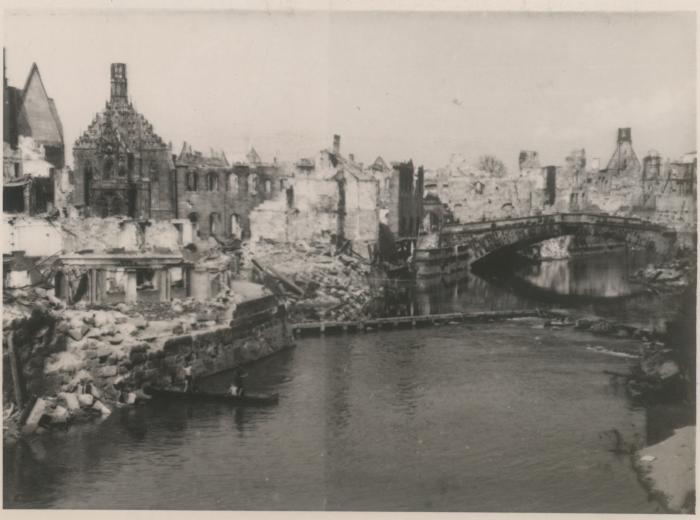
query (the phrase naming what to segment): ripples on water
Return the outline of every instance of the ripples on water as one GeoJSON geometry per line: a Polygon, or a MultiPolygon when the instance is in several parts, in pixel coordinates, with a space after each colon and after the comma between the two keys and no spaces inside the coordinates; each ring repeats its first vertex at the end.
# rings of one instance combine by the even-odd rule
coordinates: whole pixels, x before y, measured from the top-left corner
{"type": "MultiPolygon", "coordinates": [[[[80,427],[5,451],[4,476],[4,507],[209,509],[388,510],[594,512],[651,512],[656,510],[637,481],[627,457],[614,455],[599,435],[615,427],[627,438],[646,437],[645,411],[630,408],[622,392],[601,372],[605,369],[624,371],[629,361],[587,350],[591,345],[634,351],[634,344],[625,340],[601,340],[567,330],[533,329],[527,321],[475,326],[454,326],[373,334],[304,339],[297,348],[250,367],[249,387],[281,393],[279,406],[268,408],[237,408],[219,404],[149,406],[119,410],[103,423],[80,427]]],[[[225,389],[230,379],[225,373],[207,382],[211,389],[225,389]]]]}

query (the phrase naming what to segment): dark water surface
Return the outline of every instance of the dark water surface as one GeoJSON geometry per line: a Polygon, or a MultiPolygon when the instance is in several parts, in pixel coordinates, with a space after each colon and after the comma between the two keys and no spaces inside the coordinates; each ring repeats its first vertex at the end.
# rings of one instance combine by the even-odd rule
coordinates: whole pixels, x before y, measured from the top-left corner
{"type": "MultiPolygon", "coordinates": [[[[614,388],[602,369],[625,371],[629,359],[590,350],[595,345],[634,351],[634,344],[624,340],[605,340],[567,330],[539,329],[524,321],[475,327],[453,326],[411,331],[308,339],[294,349],[250,367],[250,387],[281,392],[279,406],[265,409],[239,408],[217,404],[151,406],[119,410],[102,423],[77,428],[4,451],[4,507],[214,509],[280,509],[607,512],[653,512],[655,508],[637,481],[628,458],[607,451],[609,444],[599,435],[615,427],[627,438],[645,438],[645,412],[630,408],[622,390],[614,388]]],[[[230,379],[224,374],[209,384],[223,387],[230,379]]]]}
{"type": "MultiPolygon", "coordinates": [[[[248,387],[281,394],[279,406],[268,408],[239,408],[213,403],[150,405],[116,411],[108,420],[4,448],[4,506],[11,508],[98,508],[453,511],[646,513],[656,511],[631,468],[629,457],[612,453],[605,432],[615,428],[627,439],[641,443],[660,434],[647,420],[648,412],[631,407],[622,387],[616,387],[603,370],[625,372],[633,359],[620,353],[636,353],[638,344],[630,340],[598,337],[568,329],[543,329],[534,321],[524,320],[493,324],[459,325],[299,340],[299,346],[249,367],[248,387]]],[[[635,293],[628,273],[644,263],[608,258],[577,266],[574,261],[522,268],[517,280],[486,280],[476,277],[409,293],[414,313],[563,306],[559,298],[584,311],[652,321],[659,301],[642,296],[620,300],[635,293]]],[[[211,390],[224,390],[232,376],[225,373],[206,382],[211,390]]]]}

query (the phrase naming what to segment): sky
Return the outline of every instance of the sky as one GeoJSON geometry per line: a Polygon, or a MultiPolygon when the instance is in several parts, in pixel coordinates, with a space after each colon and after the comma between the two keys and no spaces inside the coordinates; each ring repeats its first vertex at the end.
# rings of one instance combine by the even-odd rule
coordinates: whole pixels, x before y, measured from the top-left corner
{"type": "Polygon", "coordinates": [[[481,13],[193,11],[111,11],[5,12],[4,33],[9,84],[22,88],[33,62],[37,63],[49,95],[55,100],[63,124],[68,156],[73,143],[108,99],[110,62],[126,62],[130,99],[153,125],[156,132],[178,152],[184,140],[203,151],[223,149],[229,158],[242,156],[253,145],[264,159],[296,160],[330,146],[333,134],[342,135],[342,154],[354,153],[357,160],[368,164],[380,155],[390,162],[410,159],[431,169],[445,165],[454,152],[474,161],[483,153],[497,156],[513,171],[520,150],[538,150],[543,164],[562,164],[570,150],[585,147],[588,159],[599,157],[603,166],[614,151],[617,127],[631,127],[634,147],[641,158],[652,148],[673,159],[696,148],[696,33],[694,13],[481,13]]]}

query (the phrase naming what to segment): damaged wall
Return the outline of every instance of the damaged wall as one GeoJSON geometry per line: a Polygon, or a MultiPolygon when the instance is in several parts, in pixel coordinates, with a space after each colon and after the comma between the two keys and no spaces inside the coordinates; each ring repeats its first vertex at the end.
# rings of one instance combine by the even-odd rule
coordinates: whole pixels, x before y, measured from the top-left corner
{"type": "Polygon", "coordinates": [[[24,251],[26,256],[31,257],[50,256],[60,251],[71,252],[89,249],[99,252],[115,248],[122,248],[133,251],[160,248],[176,251],[184,244],[189,243],[185,239],[192,236],[191,225],[187,220],[137,222],[128,219],[110,218],[62,219],[51,221],[41,218],[3,215],[3,252],[24,251]]]}
{"type": "Polygon", "coordinates": [[[235,235],[239,238],[249,238],[251,233],[250,212],[265,201],[273,199],[286,191],[286,174],[281,166],[260,164],[256,165],[237,164],[230,168],[202,168],[198,166],[178,163],[177,170],[178,216],[196,222],[195,233],[204,238],[214,234],[218,236],[235,235]]]}

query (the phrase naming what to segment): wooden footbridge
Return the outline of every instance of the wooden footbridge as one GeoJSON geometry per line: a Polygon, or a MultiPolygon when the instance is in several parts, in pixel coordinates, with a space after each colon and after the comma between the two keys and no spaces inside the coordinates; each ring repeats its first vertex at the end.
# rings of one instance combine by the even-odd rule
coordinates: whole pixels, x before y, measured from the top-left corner
{"type": "Polygon", "coordinates": [[[384,330],[433,326],[447,324],[472,323],[480,323],[498,321],[515,318],[535,317],[559,319],[565,318],[565,314],[557,311],[537,309],[533,310],[509,311],[459,312],[452,313],[375,318],[358,321],[331,321],[301,322],[290,324],[295,335],[314,335],[368,332],[384,330]]]}

